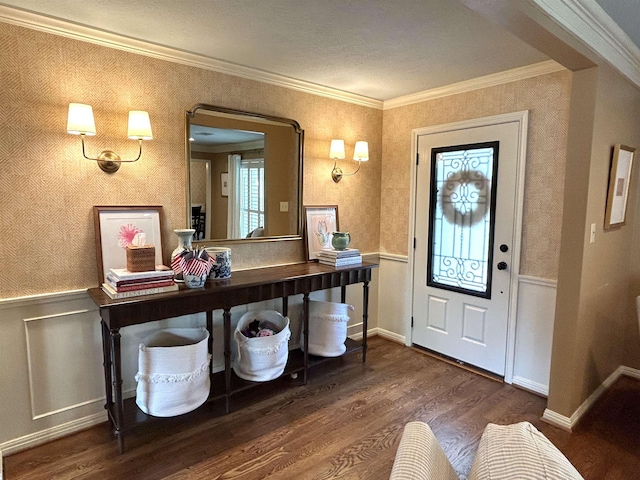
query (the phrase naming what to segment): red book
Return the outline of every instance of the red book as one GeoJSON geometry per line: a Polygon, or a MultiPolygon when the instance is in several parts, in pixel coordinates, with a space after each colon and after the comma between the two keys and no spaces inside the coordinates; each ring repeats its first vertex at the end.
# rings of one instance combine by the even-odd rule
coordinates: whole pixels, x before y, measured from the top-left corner
{"type": "Polygon", "coordinates": [[[152,288],[156,288],[170,286],[174,284],[173,278],[168,279],[158,280],[153,281],[141,282],[133,284],[115,285],[108,279],[107,283],[117,292],[124,292],[140,290],[152,288]]]}
{"type": "Polygon", "coordinates": [[[143,277],[132,279],[119,279],[114,275],[110,273],[107,274],[107,282],[114,287],[118,287],[126,285],[136,285],[141,283],[145,283],[165,281],[173,280],[174,275],[172,270],[171,272],[162,276],[155,276],[143,277]]]}

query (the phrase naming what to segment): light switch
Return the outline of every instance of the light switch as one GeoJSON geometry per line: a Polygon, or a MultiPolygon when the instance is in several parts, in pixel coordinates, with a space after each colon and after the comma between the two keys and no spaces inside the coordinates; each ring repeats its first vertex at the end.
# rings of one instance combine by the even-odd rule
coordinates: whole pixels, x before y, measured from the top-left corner
{"type": "Polygon", "coordinates": [[[590,244],[595,243],[596,231],[596,223],[592,223],[591,225],[590,234],[590,244]]]}
{"type": "Polygon", "coordinates": [[[288,212],[289,210],[289,202],[280,202],[280,212],[288,212]]]}

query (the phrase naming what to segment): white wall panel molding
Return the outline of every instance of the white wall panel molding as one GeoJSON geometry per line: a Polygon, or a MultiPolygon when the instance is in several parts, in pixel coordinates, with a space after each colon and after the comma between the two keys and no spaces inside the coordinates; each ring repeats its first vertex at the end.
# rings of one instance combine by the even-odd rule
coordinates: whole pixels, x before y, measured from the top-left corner
{"type": "Polygon", "coordinates": [[[514,354],[512,383],[545,396],[548,395],[551,353],[555,315],[555,308],[557,281],[538,277],[519,275],[518,280],[518,296],[516,316],[515,349],[514,354]]]}
{"type": "MultiPolygon", "coordinates": [[[[19,308],[28,306],[48,304],[49,303],[56,303],[62,301],[68,301],[89,299],[88,292],[84,289],[80,290],[76,290],[59,292],[20,297],[3,299],[0,299],[0,310],[12,308],[19,308]]],[[[96,305],[94,310],[98,310],[96,305]]]]}
{"type": "Polygon", "coordinates": [[[383,260],[395,261],[397,262],[408,263],[408,257],[407,255],[403,255],[387,253],[382,252],[379,254],[379,258],[383,260]]]}
{"type": "Polygon", "coordinates": [[[382,101],[303,81],[223,61],[208,57],[133,39],[92,28],[0,5],[0,21],[73,39],[176,63],[244,78],[350,103],[378,109],[382,109],[382,101]]]}
{"type": "Polygon", "coordinates": [[[464,81],[388,100],[384,102],[384,110],[395,108],[453,95],[460,94],[480,89],[491,87],[538,76],[557,72],[566,69],[561,65],[553,60],[549,60],[544,62],[517,68],[464,81]]]}
{"type": "Polygon", "coordinates": [[[541,419],[551,424],[570,432],[572,429],[589,410],[610,386],[623,375],[638,379],[640,379],[640,370],[624,366],[619,366],[576,410],[569,418],[546,408],[541,419]]]}
{"type": "MultiPolygon", "coordinates": [[[[25,335],[31,411],[32,420],[36,420],[92,404],[100,405],[103,391],[101,360],[101,339],[97,311],[89,304],[87,308],[64,310],[64,305],[76,306],[78,302],[69,302],[68,297],[66,301],[59,301],[47,307],[53,312],[42,315],[23,318],[25,335]]],[[[83,303],[92,303],[87,297],[83,303]]]]}

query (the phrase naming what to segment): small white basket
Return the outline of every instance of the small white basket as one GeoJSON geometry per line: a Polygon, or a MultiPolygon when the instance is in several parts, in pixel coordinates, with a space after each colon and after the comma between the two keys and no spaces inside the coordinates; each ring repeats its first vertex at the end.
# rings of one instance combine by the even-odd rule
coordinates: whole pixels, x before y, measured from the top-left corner
{"type": "Polygon", "coordinates": [[[137,382],[136,403],[143,412],[153,416],[166,417],[180,415],[196,409],[207,400],[210,390],[210,381],[209,368],[211,356],[208,351],[209,332],[204,328],[168,328],[153,333],[145,338],[139,346],[138,372],[134,378],[137,382]]]}
{"type": "Polygon", "coordinates": [[[237,376],[245,380],[260,382],[272,380],[281,376],[285,369],[288,358],[288,343],[290,335],[289,319],[272,310],[250,311],[242,315],[234,332],[234,336],[237,346],[237,353],[233,363],[233,369],[237,376]],[[241,331],[255,319],[269,321],[280,328],[280,332],[271,336],[248,338],[241,331]]]}
{"type": "MultiPolygon", "coordinates": [[[[349,319],[348,310],[354,311],[353,305],[341,303],[314,301],[309,301],[309,320],[308,349],[310,354],[325,357],[336,357],[344,354],[346,350],[345,342],[347,337],[347,327],[349,319]]],[[[303,331],[301,334],[301,345],[304,349],[303,331]]]]}

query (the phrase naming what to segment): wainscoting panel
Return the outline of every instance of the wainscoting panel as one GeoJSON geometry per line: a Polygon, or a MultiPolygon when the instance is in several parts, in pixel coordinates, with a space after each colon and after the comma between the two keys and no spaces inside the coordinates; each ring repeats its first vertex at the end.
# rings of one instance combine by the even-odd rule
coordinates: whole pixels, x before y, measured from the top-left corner
{"type": "Polygon", "coordinates": [[[513,383],[527,389],[543,395],[548,395],[551,354],[555,313],[555,307],[557,282],[533,277],[520,276],[518,286],[518,300],[513,383]]]}
{"type": "MultiPolygon", "coordinates": [[[[0,450],[7,455],[106,421],[100,316],[97,307],[83,290],[11,299],[0,299],[0,349],[3,365],[0,371],[0,450]]],[[[139,344],[156,329],[171,327],[197,327],[206,325],[206,315],[201,313],[128,327],[121,331],[121,347],[123,391],[125,397],[135,396],[139,344]]],[[[362,284],[347,287],[347,301],[356,307],[354,312],[350,312],[349,332],[361,337],[362,317],[362,284]]],[[[213,371],[220,371],[224,369],[222,309],[213,314],[213,371]]],[[[289,313],[292,335],[289,348],[298,348],[300,341],[300,315],[302,295],[289,297],[289,313]]],[[[374,269],[369,298],[369,331],[376,332],[378,297],[378,269],[374,269]]],[[[282,301],[278,299],[232,308],[232,330],[241,315],[249,310],[273,309],[281,311],[282,301]]],[[[336,289],[311,293],[311,299],[339,302],[341,291],[336,289]]],[[[369,261],[377,261],[377,256],[368,256],[369,261]]]]}
{"type": "Polygon", "coordinates": [[[102,362],[102,347],[100,330],[97,326],[96,312],[93,308],[23,319],[24,323],[29,374],[31,414],[34,420],[84,405],[100,401],[104,394],[102,362]]]}
{"type": "Polygon", "coordinates": [[[378,316],[377,323],[379,335],[389,339],[411,345],[410,319],[411,315],[411,286],[408,275],[409,270],[408,257],[404,256],[381,253],[378,282],[379,286],[378,301],[378,316]]]}

